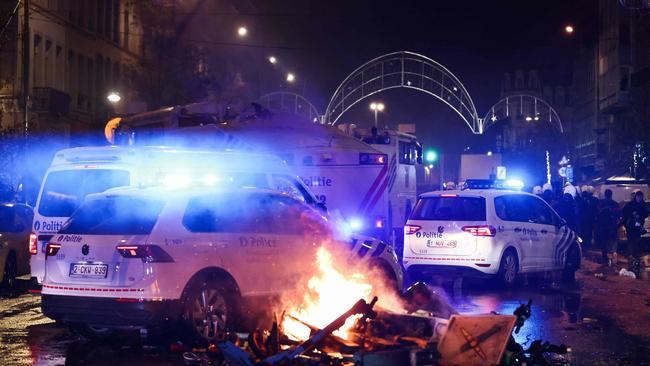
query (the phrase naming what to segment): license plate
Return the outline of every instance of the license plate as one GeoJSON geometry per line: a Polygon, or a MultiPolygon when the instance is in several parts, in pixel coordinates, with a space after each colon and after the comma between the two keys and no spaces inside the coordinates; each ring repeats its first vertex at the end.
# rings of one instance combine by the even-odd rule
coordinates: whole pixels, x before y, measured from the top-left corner
{"type": "Polygon", "coordinates": [[[72,263],[70,269],[69,275],[72,277],[82,277],[105,278],[107,275],[107,271],[108,265],[104,264],[98,264],[76,263],[72,263]]]}
{"type": "Polygon", "coordinates": [[[457,244],[457,240],[428,240],[427,243],[427,247],[434,248],[456,248],[457,244]]]}

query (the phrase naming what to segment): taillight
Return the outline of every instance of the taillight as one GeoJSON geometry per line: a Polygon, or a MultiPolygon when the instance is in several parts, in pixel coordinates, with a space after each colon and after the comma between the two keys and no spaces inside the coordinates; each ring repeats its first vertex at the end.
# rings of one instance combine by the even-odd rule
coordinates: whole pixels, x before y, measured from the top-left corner
{"type": "Polygon", "coordinates": [[[29,252],[31,255],[36,255],[38,252],[37,240],[37,236],[35,233],[31,233],[29,236],[29,240],[28,244],[29,252]]]}
{"type": "Polygon", "coordinates": [[[146,263],[155,263],[174,262],[173,258],[170,255],[157,245],[117,245],[116,250],[125,258],[139,258],[146,263]]]}
{"type": "Polygon", "coordinates": [[[359,156],[359,161],[360,165],[381,165],[386,164],[387,160],[387,155],[383,154],[376,154],[360,153],[359,156]]]}
{"type": "Polygon", "coordinates": [[[404,226],[404,232],[406,235],[410,235],[414,234],[420,230],[421,228],[422,227],[418,225],[414,225],[408,224],[404,226]]]}
{"type": "Polygon", "coordinates": [[[46,245],[46,249],[45,253],[46,257],[50,256],[54,256],[57,254],[61,247],[61,244],[49,243],[46,245]]]}
{"type": "Polygon", "coordinates": [[[462,230],[474,236],[487,237],[491,237],[495,236],[496,232],[496,230],[493,226],[487,225],[483,225],[485,226],[468,226],[462,227],[462,230]]]}

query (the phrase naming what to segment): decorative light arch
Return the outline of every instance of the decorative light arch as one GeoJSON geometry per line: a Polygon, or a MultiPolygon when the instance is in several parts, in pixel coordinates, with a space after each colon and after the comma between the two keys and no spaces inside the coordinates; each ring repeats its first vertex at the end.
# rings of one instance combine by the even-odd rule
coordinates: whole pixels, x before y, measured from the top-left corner
{"type": "Polygon", "coordinates": [[[548,103],[542,99],[531,95],[520,94],[505,97],[491,107],[485,117],[481,121],[479,133],[484,133],[487,129],[495,124],[499,120],[516,116],[531,122],[540,121],[549,123],[561,133],[564,132],[560,117],[554,108],[548,103]]]}
{"type": "Polygon", "coordinates": [[[266,94],[257,99],[255,102],[270,110],[294,114],[303,117],[309,121],[314,122],[320,122],[321,116],[318,110],[311,102],[301,95],[290,92],[279,91],[266,94]]]}
{"type": "Polygon", "coordinates": [[[336,124],[341,116],[353,106],[364,99],[379,92],[395,88],[408,88],[424,92],[433,96],[445,103],[461,117],[475,134],[481,133],[481,121],[477,114],[474,103],[466,89],[459,79],[446,68],[437,62],[423,55],[406,51],[401,51],[383,55],[367,62],[352,72],[337,88],[328,105],[322,122],[332,125],[336,124]]]}

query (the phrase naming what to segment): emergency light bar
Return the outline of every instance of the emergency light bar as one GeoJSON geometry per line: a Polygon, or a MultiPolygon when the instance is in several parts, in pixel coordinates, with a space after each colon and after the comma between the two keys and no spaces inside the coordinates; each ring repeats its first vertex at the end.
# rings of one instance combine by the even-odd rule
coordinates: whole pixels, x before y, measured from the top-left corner
{"type": "Polygon", "coordinates": [[[387,155],[385,154],[378,154],[360,153],[359,156],[359,161],[360,165],[383,165],[387,163],[387,155]]]}
{"type": "Polygon", "coordinates": [[[502,180],[476,179],[469,179],[464,182],[462,190],[473,189],[489,189],[512,190],[520,190],[524,187],[524,183],[521,181],[516,179],[502,180]]]}

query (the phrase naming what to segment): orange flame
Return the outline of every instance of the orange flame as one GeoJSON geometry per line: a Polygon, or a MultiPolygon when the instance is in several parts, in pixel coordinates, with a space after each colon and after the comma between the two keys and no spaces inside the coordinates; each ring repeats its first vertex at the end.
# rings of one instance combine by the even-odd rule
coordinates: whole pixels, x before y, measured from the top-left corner
{"type": "MultiPolygon", "coordinates": [[[[349,274],[345,274],[335,268],[333,254],[324,247],[320,247],[317,252],[317,272],[309,279],[307,292],[297,306],[288,309],[287,313],[303,322],[322,329],[350,308],[361,298],[369,299],[373,291],[373,287],[364,274],[359,271],[355,271],[349,274]]],[[[309,338],[310,328],[286,315],[283,320],[284,333],[295,340],[305,340],[309,338]]],[[[333,333],[342,338],[347,339],[350,331],[354,324],[355,318],[350,316],[343,327],[333,333]]]]}

